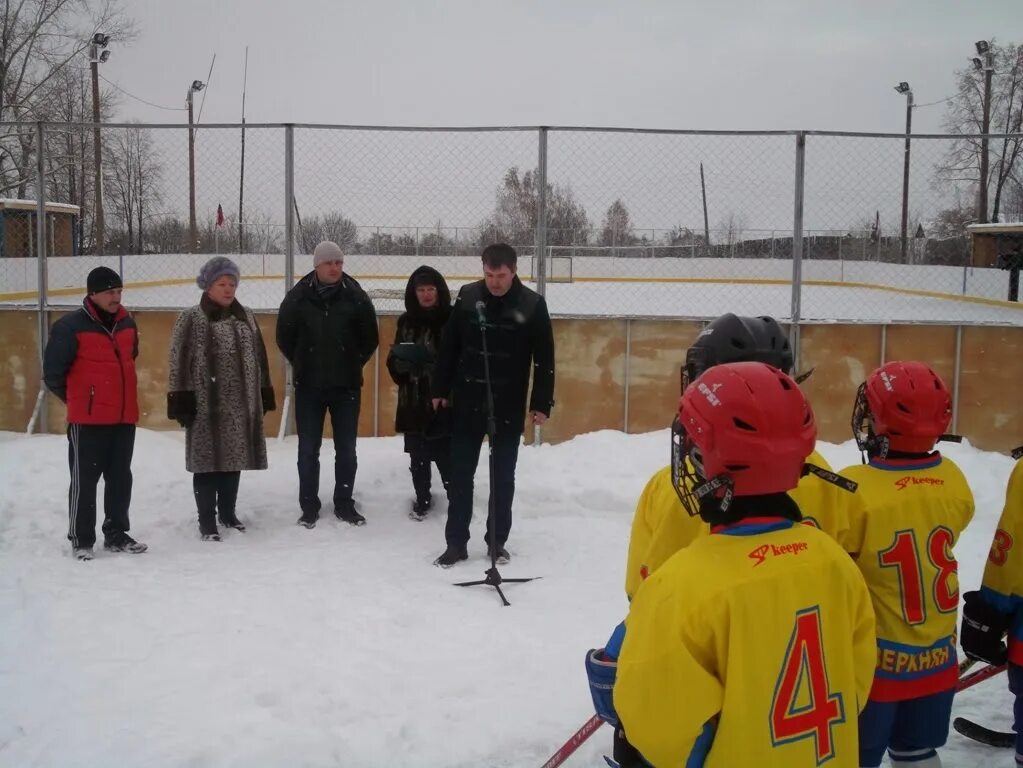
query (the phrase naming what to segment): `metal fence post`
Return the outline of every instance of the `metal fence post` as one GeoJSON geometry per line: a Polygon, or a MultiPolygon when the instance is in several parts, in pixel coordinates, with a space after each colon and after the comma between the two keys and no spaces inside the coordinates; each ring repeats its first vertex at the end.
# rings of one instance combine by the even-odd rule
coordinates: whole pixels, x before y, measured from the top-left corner
{"type": "Polygon", "coordinates": [[[791,321],[789,333],[793,356],[793,370],[798,370],[800,365],[800,333],[803,239],[806,133],[800,130],[796,136],[793,235],[792,295],[791,300],[791,321]]]}
{"type": "MultiPolygon", "coordinates": [[[[540,126],[538,136],[538,186],[539,184],[537,219],[535,238],[536,283],[538,292],[541,296],[545,296],[546,290],[546,250],[547,200],[546,196],[547,176],[547,155],[548,129],[540,126]]],[[[542,441],[542,428],[539,424],[534,427],[534,445],[540,445],[542,441]]]]}
{"type": "MultiPolygon", "coordinates": [[[[36,169],[37,197],[36,220],[36,239],[38,294],[37,325],[38,349],[41,373],[43,369],[46,344],[48,340],[47,291],[46,216],[45,147],[45,135],[43,121],[38,121],[36,125],[36,144],[37,160],[36,169]]],[[[27,428],[27,433],[31,434],[37,425],[40,432],[47,432],[48,426],[45,383],[41,380],[35,406],[27,428]]]]}
{"type": "Polygon", "coordinates": [[[954,361],[952,401],[951,428],[952,434],[958,434],[959,426],[959,397],[961,386],[962,364],[963,330],[963,325],[956,325],[954,361]]]}
{"type": "MultiPolygon", "coordinates": [[[[284,136],[285,165],[284,169],[285,179],[285,246],[284,285],[285,295],[294,285],[294,128],[293,124],[286,124],[284,136]]],[[[279,440],[283,440],[287,434],[288,425],[294,388],[293,371],[289,362],[285,361],[286,382],[285,387],[285,395],[278,435],[279,440]]]]}
{"type": "Polygon", "coordinates": [[[536,277],[537,290],[541,295],[545,295],[546,287],[546,249],[547,199],[546,195],[547,177],[547,153],[548,131],[547,127],[540,127],[538,137],[538,206],[535,236],[536,277]]]}

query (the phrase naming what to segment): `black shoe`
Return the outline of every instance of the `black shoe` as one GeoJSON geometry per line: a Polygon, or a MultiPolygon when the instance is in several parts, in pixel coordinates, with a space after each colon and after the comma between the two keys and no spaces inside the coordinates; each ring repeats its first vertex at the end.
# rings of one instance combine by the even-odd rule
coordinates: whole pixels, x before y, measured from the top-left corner
{"type": "Polygon", "coordinates": [[[355,508],[354,501],[348,500],[335,506],[334,515],[341,521],[346,522],[354,526],[361,526],[366,524],[366,519],[355,508]]]}
{"type": "Polygon", "coordinates": [[[445,551],[434,562],[435,565],[444,568],[448,568],[456,564],[457,562],[467,560],[468,558],[467,550],[465,546],[459,546],[449,545],[445,551]]]}
{"type": "Polygon", "coordinates": [[[242,532],[246,532],[246,526],[238,519],[234,512],[227,514],[221,514],[218,516],[221,525],[226,528],[230,528],[242,532]]]}
{"type": "Polygon", "coordinates": [[[113,552],[125,552],[135,554],[143,553],[149,548],[146,544],[136,541],[126,533],[117,533],[105,539],[104,544],[104,549],[113,552]]]}
{"type": "Polygon", "coordinates": [[[74,547],[72,551],[73,557],[80,561],[89,561],[94,559],[93,547],[74,547]]]}
{"type": "Polygon", "coordinates": [[[309,512],[303,512],[300,518],[298,519],[297,524],[309,529],[314,529],[319,517],[318,512],[311,511],[309,512]]]}
{"type": "Polygon", "coordinates": [[[201,541],[208,542],[219,542],[222,540],[220,535],[217,531],[213,533],[201,534],[201,541]]]}
{"type": "Polygon", "coordinates": [[[498,546],[496,549],[496,559],[494,558],[494,554],[489,547],[488,550],[488,558],[495,560],[497,565],[504,565],[510,563],[510,556],[507,550],[502,546],[498,546]]]}
{"type": "Polygon", "coordinates": [[[432,495],[422,498],[420,498],[413,502],[409,517],[414,520],[421,521],[427,516],[432,506],[432,495]]]}

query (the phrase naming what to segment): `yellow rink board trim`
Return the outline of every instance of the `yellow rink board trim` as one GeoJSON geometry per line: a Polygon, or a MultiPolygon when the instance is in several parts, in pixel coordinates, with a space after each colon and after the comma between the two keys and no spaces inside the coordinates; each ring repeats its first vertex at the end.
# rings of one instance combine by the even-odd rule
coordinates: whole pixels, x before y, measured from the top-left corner
{"type": "MultiPolygon", "coordinates": [[[[863,282],[846,282],[830,280],[804,280],[803,285],[823,287],[856,288],[885,291],[899,294],[978,304],[1019,310],[1023,309],[1023,303],[988,298],[890,286],[863,282]]],[[[693,284],[782,285],[791,285],[791,280],[759,278],[669,277],[595,277],[575,277],[571,282],[586,283],[638,283],[693,284]]],[[[125,290],[134,289],[194,284],[194,278],[173,278],[150,281],[130,282],[124,285],[125,290]]],[[[0,301],[12,301],[38,297],[37,291],[18,292],[0,293],[0,301]]],[[[48,291],[48,296],[65,296],[82,295],[85,288],[61,288],[48,291]]],[[[408,280],[406,275],[359,275],[358,280],[408,280]]],[[[284,275],[244,276],[244,280],[284,280],[284,275]]],[[[479,279],[479,275],[451,275],[446,280],[472,281],[479,279]]]]}

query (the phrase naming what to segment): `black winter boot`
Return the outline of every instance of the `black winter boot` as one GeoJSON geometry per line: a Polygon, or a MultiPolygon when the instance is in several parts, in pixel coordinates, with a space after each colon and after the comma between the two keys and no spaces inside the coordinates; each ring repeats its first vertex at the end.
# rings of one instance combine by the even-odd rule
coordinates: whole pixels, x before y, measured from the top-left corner
{"type": "Polygon", "coordinates": [[[432,493],[426,496],[418,498],[413,502],[409,517],[414,520],[421,521],[426,517],[432,507],[432,493]]]}
{"type": "Polygon", "coordinates": [[[456,545],[448,545],[447,549],[434,562],[435,565],[444,568],[449,568],[457,563],[468,559],[467,549],[465,545],[458,546],[456,545]]]}

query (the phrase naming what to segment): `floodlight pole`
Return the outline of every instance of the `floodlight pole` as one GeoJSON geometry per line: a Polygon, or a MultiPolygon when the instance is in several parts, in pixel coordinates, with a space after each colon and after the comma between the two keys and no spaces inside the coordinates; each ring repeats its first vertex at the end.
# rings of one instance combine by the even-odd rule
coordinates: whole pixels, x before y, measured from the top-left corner
{"type": "MultiPolygon", "coordinates": [[[[92,96],[94,159],[94,190],[95,254],[101,256],[105,254],[105,220],[103,204],[102,156],[100,120],[100,95],[98,83],[98,65],[101,60],[100,50],[107,48],[109,36],[96,32],[90,42],[90,61],[92,96]]],[[[104,52],[102,60],[109,58],[109,52],[104,52]]]]}
{"type": "Polygon", "coordinates": [[[187,253],[194,253],[197,245],[197,230],[195,196],[194,132],[193,111],[193,93],[202,90],[205,84],[195,79],[189,87],[187,94],[188,126],[189,184],[189,239],[187,253]]]}
{"type": "Polygon", "coordinates": [[[994,66],[994,53],[991,49],[991,43],[985,39],[975,42],[975,48],[978,55],[971,60],[976,71],[984,71],[984,84],[982,110],[980,169],[979,173],[976,218],[978,223],[988,223],[988,213],[989,135],[990,127],[991,88],[994,66]]]}
{"type": "Polygon", "coordinates": [[[993,70],[993,53],[989,50],[984,50],[983,55],[984,87],[981,148],[979,190],[978,195],[978,222],[983,223],[988,223],[988,186],[989,164],[989,145],[991,94],[993,70]]]}
{"type": "Polygon", "coordinates": [[[901,221],[901,263],[907,263],[908,241],[908,203],[910,172],[912,112],[914,103],[912,89],[904,82],[895,89],[906,96],[906,130],[904,158],[901,221]]]}

